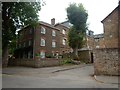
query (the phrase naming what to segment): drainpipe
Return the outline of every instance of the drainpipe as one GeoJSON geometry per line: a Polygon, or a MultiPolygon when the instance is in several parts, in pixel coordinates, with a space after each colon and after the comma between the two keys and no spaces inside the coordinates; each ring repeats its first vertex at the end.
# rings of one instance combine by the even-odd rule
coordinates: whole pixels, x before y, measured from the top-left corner
{"type": "Polygon", "coordinates": [[[36,67],[35,54],[36,46],[35,48],[35,43],[36,39],[35,41],[36,37],[36,27],[33,27],[33,60],[34,60],[33,64],[34,62],[33,67],[36,67]]]}
{"type": "Polygon", "coordinates": [[[120,0],[119,0],[118,11],[118,48],[120,48],[120,0]]]}

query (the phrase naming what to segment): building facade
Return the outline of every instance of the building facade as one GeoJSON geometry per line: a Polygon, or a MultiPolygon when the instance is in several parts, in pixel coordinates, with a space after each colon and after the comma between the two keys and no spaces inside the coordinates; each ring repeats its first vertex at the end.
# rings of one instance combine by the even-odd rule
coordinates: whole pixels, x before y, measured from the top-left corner
{"type": "Polygon", "coordinates": [[[24,28],[18,32],[18,39],[17,37],[18,40],[17,41],[15,53],[15,57],[18,58],[33,58],[33,53],[34,39],[34,29],[29,26],[28,26],[24,28]]]}
{"type": "Polygon", "coordinates": [[[119,44],[120,36],[120,26],[119,28],[120,24],[120,1],[119,4],[107,17],[102,20],[103,25],[104,29],[104,48],[102,48],[94,50],[94,71],[95,69],[94,73],[97,75],[120,75],[120,71],[119,67],[120,65],[119,60],[120,52],[119,54],[120,46],[120,42],[119,44]]]}
{"type": "Polygon", "coordinates": [[[103,23],[104,33],[104,41],[105,39],[104,43],[105,41],[104,45],[105,43],[105,48],[118,48],[118,38],[119,32],[118,34],[119,24],[119,18],[118,20],[119,16],[118,13],[119,15],[119,10],[117,6],[106,18],[101,21],[103,23]]]}
{"type": "Polygon", "coordinates": [[[60,29],[60,54],[63,55],[63,54],[72,52],[72,50],[69,46],[68,43],[68,33],[70,28],[69,28],[66,26],[60,23],[59,23],[54,26],[60,29]]]}
{"type": "Polygon", "coordinates": [[[17,48],[15,52],[16,59],[17,58],[29,58],[27,59],[31,58],[35,59],[35,55],[36,56],[40,55],[40,58],[44,58],[48,56],[55,56],[55,55],[60,53],[60,29],[57,28],[52,25],[41,21],[35,28],[32,28],[28,26],[29,27],[24,28],[18,32],[18,37],[17,48]]]}

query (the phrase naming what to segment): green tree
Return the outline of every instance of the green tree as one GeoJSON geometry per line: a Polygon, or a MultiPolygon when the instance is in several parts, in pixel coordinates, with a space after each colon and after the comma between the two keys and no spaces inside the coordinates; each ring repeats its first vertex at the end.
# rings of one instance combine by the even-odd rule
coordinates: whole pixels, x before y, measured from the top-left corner
{"type": "Polygon", "coordinates": [[[82,4],[78,4],[78,5],[77,7],[76,3],[72,3],[72,5],[71,3],[67,9],[67,16],[71,24],[73,24],[73,26],[72,26],[70,31],[68,35],[69,46],[72,48],[73,48],[74,55],[78,58],[78,48],[81,48],[83,44],[83,38],[86,32],[87,28],[87,24],[86,23],[88,15],[85,9],[82,4]]]}
{"type": "Polygon", "coordinates": [[[8,60],[8,52],[9,46],[11,46],[10,44],[15,42],[16,36],[16,30],[22,27],[28,25],[32,25],[33,27],[38,20],[38,11],[40,11],[41,7],[41,3],[39,2],[2,2],[2,55],[3,65],[7,65],[5,64],[8,60]]]}

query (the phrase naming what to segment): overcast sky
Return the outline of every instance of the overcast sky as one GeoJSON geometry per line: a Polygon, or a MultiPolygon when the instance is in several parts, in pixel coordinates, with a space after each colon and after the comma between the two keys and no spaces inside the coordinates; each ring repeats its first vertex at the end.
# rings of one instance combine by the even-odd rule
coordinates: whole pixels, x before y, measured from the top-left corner
{"type": "Polygon", "coordinates": [[[40,21],[44,21],[48,23],[51,23],[51,19],[54,18],[55,18],[55,21],[56,23],[66,21],[67,16],[66,9],[69,5],[69,3],[75,2],[76,3],[82,3],[85,8],[88,12],[88,16],[89,14],[87,22],[89,24],[89,28],[87,29],[94,31],[94,34],[98,34],[103,33],[103,26],[101,22],[108,14],[118,6],[118,0],[44,0],[46,3],[46,5],[42,7],[40,12],[39,13],[40,17],[40,21]]]}

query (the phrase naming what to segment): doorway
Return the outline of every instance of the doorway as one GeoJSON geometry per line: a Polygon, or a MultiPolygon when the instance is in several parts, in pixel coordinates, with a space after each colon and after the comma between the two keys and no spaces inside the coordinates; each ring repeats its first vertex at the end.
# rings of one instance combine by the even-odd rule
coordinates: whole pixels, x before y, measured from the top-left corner
{"type": "Polygon", "coordinates": [[[93,52],[91,52],[91,63],[94,63],[93,56],[93,52]]]}

